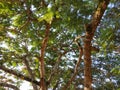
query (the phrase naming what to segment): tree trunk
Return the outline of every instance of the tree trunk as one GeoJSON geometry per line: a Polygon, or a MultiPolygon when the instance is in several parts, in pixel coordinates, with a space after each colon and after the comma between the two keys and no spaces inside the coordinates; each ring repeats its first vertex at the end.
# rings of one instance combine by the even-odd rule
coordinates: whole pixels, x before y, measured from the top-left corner
{"type": "Polygon", "coordinates": [[[84,90],[92,90],[92,85],[91,87],[92,80],[92,76],[91,73],[92,75],[91,66],[91,62],[92,64],[91,57],[91,41],[92,40],[86,39],[90,37],[86,37],[85,41],[84,42],[84,90]]]}
{"type": "Polygon", "coordinates": [[[99,0],[99,3],[97,8],[93,16],[91,23],[86,25],[85,28],[86,26],[86,31],[84,43],[84,54],[83,52],[84,56],[84,90],[92,90],[92,73],[91,66],[92,62],[91,57],[91,45],[92,47],[91,42],[93,37],[96,29],[99,24],[102,17],[108,5],[110,0],[99,0]]]}
{"type": "Polygon", "coordinates": [[[42,42],[42,44],[40,54],[40,90],[47,90],[47,87],[45,77],[45,72],[44,59],[45,50],[46,48],[49,36],[50,28],[50,24],[48,23],[47,22],[46,27],[45,36],[42,42]]]}

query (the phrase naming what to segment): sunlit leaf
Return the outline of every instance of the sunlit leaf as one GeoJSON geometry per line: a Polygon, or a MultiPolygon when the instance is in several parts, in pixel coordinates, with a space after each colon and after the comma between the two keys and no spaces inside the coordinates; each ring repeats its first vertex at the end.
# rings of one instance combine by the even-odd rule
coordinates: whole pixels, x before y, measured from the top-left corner
{"type": "Polygon", "coordinates": [[[54,15],[52,11],[47,12],[45,15],[42,16],[38,19],[40,22],[44,20],[49,23],[51,23],[53,18],[53,14],[54,15]]]}

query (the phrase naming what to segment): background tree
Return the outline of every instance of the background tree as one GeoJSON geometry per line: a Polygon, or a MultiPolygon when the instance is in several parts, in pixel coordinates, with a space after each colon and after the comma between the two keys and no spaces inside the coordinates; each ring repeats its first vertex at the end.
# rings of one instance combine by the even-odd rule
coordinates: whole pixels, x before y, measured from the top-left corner
{"type": "MultiPolygon", "coordinates": [[[[39,88],[45,89],[60,90],[64,88],[68,88],[68,90],[83,90],[84,82],[83,83],[84,77],[84,67],[83,58],[81,52],[81,48],[84,44],[84,39],[80,38],[76,40],[82,46],[80,47],[76,45],[75,40],[77,37],[84,36],[86,32],[84,26],[86,24],[90,24],[95,11],[97,11],[96,8],[99,7],[99,1],[101,2],[105,0],[92,0],[94,1],[86,0],[53,0],[6,0],[4,1],[0,1],[0,85],[0,89],[5,90],[5,87],[11,88],[15,90],[19,90],[21,83],[25,80],[31,83],[33,90],[39,90],[39,88]],[[66,87],[67,83],[70,85],[66,87]]],[[[119,0],[111,0],[109,5],[101,20],[101,22],[95,32],[94,37],[92,41],[92,45],[97,48],[99,47],[100,49],[99,53],[93,52],[91,57],[92,59],[92,78],[93,76],[92,84],[92,88],[96,90],[115,90],[120,89],[120,47],[119,45],[120,41],[119,37],[120,33],[120,16],[119,14],[120,4],[119,0]]]]}

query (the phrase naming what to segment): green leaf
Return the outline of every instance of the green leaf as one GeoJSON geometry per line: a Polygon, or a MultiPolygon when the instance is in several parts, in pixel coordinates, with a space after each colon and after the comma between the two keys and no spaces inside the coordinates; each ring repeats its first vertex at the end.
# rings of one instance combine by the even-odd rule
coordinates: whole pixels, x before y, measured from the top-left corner
{"type": "Polygon", "coordinates": [[[49,10],[48,9],[47,13],[46,13],[39,18],[38,19],[39,23],[40,22],[44,20],[48,23],[51,23],[53,19],[54,14],[53,11],[49,10]]]}
{"type": "Polygon", "coordinates": [[[12,25],[15,26],[20,26],[19,23],[20,17],[21,19],[21,14],[18,14],[12,17],[12,25]]]}
{"type": "Polygon", "coordinates": [[[18,63],[14,62],[12,63],[13,67],[16,67],[18,65],[16,64],[18,63]]]}

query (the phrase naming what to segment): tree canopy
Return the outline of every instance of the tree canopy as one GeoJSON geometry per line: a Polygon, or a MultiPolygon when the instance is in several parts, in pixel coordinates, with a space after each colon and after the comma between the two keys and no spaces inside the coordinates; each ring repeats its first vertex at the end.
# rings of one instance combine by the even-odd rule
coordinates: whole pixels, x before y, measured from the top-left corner
{"type": "MultiPolygon", "coordinates": [[[[39,90],[40,86],[39,85],[42,80],[46,82],[48,89],[53,90],[62,90],[69,82],[71,83],[67,90],[83,90],[84,82],[83,83],[84,77],[84,67],[83,56],[81,57],[81,61],[79,64],[78,62],[80,55],[79,47],[76,45],[75,41],[76,37],[82,36],[77,40],[82,47],[84,44],[84,36],[86,32],[85,28],[87,24],[91,23],[91,20],[98,6],[100,1],[105,1],[103,0],[0,0],[0,90],[5,90],[6,87],[12,88],[14,90],[19,90],[19,88],[23,82],[25,80],[31,83],[31,86],[33,86],[32,90],[39,90]],[[72,75],[75,75],[73,80],[71,82],[69,81],[72,75]],[[75,69],[77,66],[77,73],[75,73],[75,69]],[[44,70],[43,74],[40,70],[44,70]],[[43,58],[44,62],[41,62],[43,58]],[[42,74],[45,77],[42,78],[42,74]]],[[[92,67],[92,88],[95,90],[120,90],[120,11],[120,0],[111,0],[94,34],[92,42],[92,47],[99,48],[99,52],[97,51],[91,51],[92,67]]]]}

